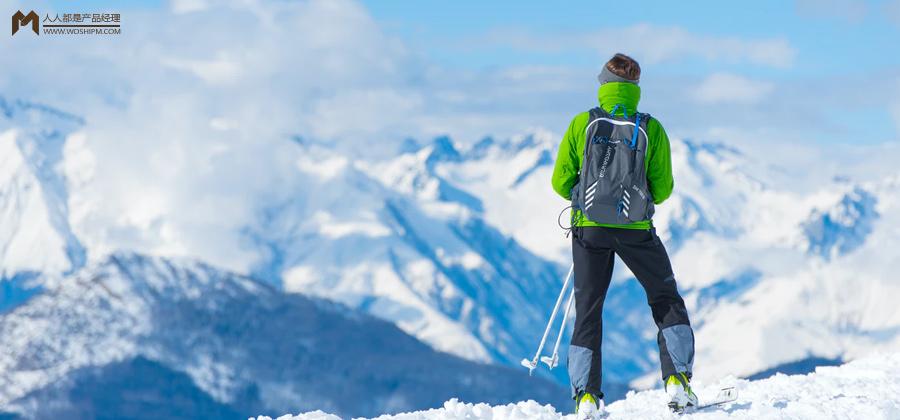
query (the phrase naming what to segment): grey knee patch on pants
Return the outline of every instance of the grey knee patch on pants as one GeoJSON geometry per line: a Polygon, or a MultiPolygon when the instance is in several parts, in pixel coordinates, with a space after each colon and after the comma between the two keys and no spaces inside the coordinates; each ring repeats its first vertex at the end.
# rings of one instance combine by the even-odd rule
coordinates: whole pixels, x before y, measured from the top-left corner
{"type": "Polygon", "coordinates": [[[568,368],[573,397],[574,398],[578,391],[585,389],[587,385],[591,368],[593,353],[591,349],[570,344],[568,358],[568,368]]]}
{"type": "Polygon", "coordinates": [[[694,355],[694,338],[692,328],[688,325],[681,324],[665,328],[661,331],[665,341],[665,346],[669,356],[677,372],[684,372],[688,373],[692,372],[692,368],[694,355]]]}

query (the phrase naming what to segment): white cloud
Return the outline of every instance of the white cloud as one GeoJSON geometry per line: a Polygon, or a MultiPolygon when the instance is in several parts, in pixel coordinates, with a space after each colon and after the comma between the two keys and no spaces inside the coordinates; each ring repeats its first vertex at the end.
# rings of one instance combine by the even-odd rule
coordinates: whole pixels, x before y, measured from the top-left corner
{"type": "Polygon", "coordinates": [[[867,2],[854,0],[796,0],[796,9],[799,15],[812,18],[822,18],[835,19],[852,23],[860,23],[865,19],[869,12],[867,2]]]}
{"type": "Polygon", "coordinates": [[[324,98],[316,104],[312,111],[310,133],[317,137],[332,138],[356,137],[365,142],[376,142],[378,132],[388,124],[407,124],[410,116],[422,111],[424,102],[418,91],[402,91],[386,88],[339,91],[332,97],[324,98]],[[366,136],[367,140],[361,138],[366,136]]]}
{"type": "MultiPolygon", "coordinates": [[[[7,40],[0,58],[0,93],[41,102],[84,116],[88,123],[69,151],[79,159],[71,166],[73,227],[95,255],[120,248],[159,253],[196,256],[230,268],[245,270],[259,255],[245,247],[239,230],[258,215],[259,203],[304,191],[304,174],[296,168],[304,162],[289,137],[296,134],[350,149],[361,143],[380,146],[359,149],[371,154],[391,150],[386,141],[448,133],[467,140],[490,134],[504,137],[539,125],[562,131],[571,116],[594,105],[596,88],[593,69],[521,65],[478,71],[431,66],[383,31],[360,4],[341,0],[317,0],[296,2],[236,0],[208,8],[182,5],[155,12],[130,12],[122,36],[78,38],[78,48],[61,48],[67,40],[19,36],[7,40]]],[[[572,48],[611,52],[632,49],[648,64],[679,61],[682,57],[779,67],[792,65],[796,51],[784,39],[758,39],[702,36],[679,28],[639,25],[628,28],[568,36],[572,48]]],[[[714,118],[719,103],[754,103],[773,93],[773,84],[725,74],[712,76],[699,87],[700,112],[682,111],[684,81],[646,80],[644,96],[648,109],[666,121],[707,126],[710,119],[727,127],[755,126],[734,118],[753,119],[757,114],[714,118]]],[[[524,48],[557,49],[562,39],[526,36],[507,38],[524,48]]],[[[340,161],[314,169],[322,175],[334,175],[340,161]]]]}
{"type": "Polygon", "coordinates": [[[188,71],[209,84],[222,84],[234,82],[240,79],[242,67],[239,63],[224,56],[220,56],[209,60],[201,60],[179,59],[173,58],[165,60],[163,63],[175,69],[188,71]]]}
{"type": "Polygon", "coordinates": [[[483,45],[504,45],[527,51],[593,50],[605,57],[618,52],[624,52],[648,64],[675,62],[691,58],[701,58],[711,62],[746,63],[775,68],[787,68],[792,66],[796,57],[796,51],[785,38],[748,39],[730,36],[715,36],[692,33],[678,26],[660,26],[648,24],[637,24],[622,28],[608,28],[591,31],[563,34],[538,34],[526,31],[514,30],[494,31],[478,41],[483,45]]]}
{"type": "Polygon", "coordinates": [[[775,87],[773,83],[753,80],[738,75],[723,73],[717,73],[711,75],[698,85],[694,92],[694,99],[701,103],[708,104],[756,104],[773,92],[775,87]]]}
{"type": "MultiPolygon", "coordinates": [[[[736,37],[720,37],[695,34],[678,27],[658,27],[646,24],[641,24],[629,28],[621,35],[612,37],[614,44],[621,45],[626,51],[636,51],[635,55],[642,56],[650,64],[677,60],[685,56],[698,57],[711,61],[719,61],[735,63],[747,62],[758,65],[777,68],[786,68],[792,66],[796,55],[794,48],[784,38],[760,39],[743,39],[736,37]]],[[[595,46],[609,45],[603,41],[610,38],[610,34],[603,34],[594,38],[595,46]]],[[[597,46],[598,50],[611,55],[612,49],[597,46]]]]}
{"type": "Polygon", "coordinates": [[[19,37],[11,40],[0,57],[0,91],[6,96],[45,103],[81,115],[89,122],[66,150],[74,160],[64,168],[70,177],[72,225],[94,258],[120,248],[159,254],[196,256],[233,269],[246,270],[257,260],[259,251],[247,247],[241,229],[258,217],[259,205],[276,195],[302,193],[305,175],[297,169],[300,151],[289,139],[291,135],[314,136],[348,148],[353,141],[383,143],[386,138],[402,139],[410,115],[422,112],[423,100],[403,88],[420,68],[397,41],[385,35],[360,4],[349,1],[258,2],[237,0],[206,9],[201,2],[175,2],[171,8],[149,12],[129,11],[121,37],[78,38],[78,48],[62,48],[63,39],[19,37]]]}
{"type": "Polygon", "coordinates": [[[170,0],[170,6],[173,13],[180,14],[201,11],[206,10],[209,6],[206,0],[170,0]]]}
{"type": "MultiPolygon", "coordinates": [[[[236,270],[247,270],[259,257],[259,251],[248,247],[241,229],[259,217],[261,203],[302,195],[307,182],[317,175],[332,176],[343,166],[336,161],[314,167],[316,175],[297,170],[305,161],[290,137],[295,135],[366,154],[391,153],[390,141],[449,133],[474,138],[503,129],[502,135],[522,130],[524,114],[533,116],[536,108],[565,112],[532,98],[568,88],[560,71],[549,69],[514,70],[515,78],[497,71],[470,73],[431,67],[409,52],[401,42],[385,34],[363,7],[349,0],[316,0],[295,2],[234,0],[203,8],[201,3],[173,3],[163,10],[128,11],[121,36],[78,38],[78,48],[61,48],[72,40],[18,36],[8,41],[0,58],[0,91],[5,96],[44,103],[82,116],[89,122],[68,152],[77,159],[65,169],[70,176],[70,216],[76,233],[95,259],[118,248],[169,255],[191,255],[236,270]]],[[[527,117],[527,126],[541,123],[527,117]]]]}

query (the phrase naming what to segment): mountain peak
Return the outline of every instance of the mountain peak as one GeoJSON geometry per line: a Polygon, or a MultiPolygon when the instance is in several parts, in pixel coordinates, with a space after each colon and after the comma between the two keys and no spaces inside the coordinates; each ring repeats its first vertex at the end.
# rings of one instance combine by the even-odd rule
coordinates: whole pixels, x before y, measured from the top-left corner
{"type": "Polygon", "coordinates": [[[872,232],[874,221],[880,216],[876,210],[877,200],[876,196],[865,189],[856,186],[840,197],[838,201],[831,206],[826,208],[814,209],[802,227],[807,243],[808,252],[826,259],[850,252],[862,245],[868,235],[872,232]]]}
{"type": "Polygon", "coordinates": [[[565,401],[564,390],[536,377],[523,386],[524,372],[501,367],[481,365],[438,352],[399,330],[396,326],[336,303],[296,294],[285,294],[254,280],[192,260],[153,257],[132,253],[118,253],[64,278],[46,281],[46,290],[13,311],[0,315],[0,329],[8,339],[0,358],[0,382],[17,385],[0,389],[0,402],[6,411],[39,418],[70,417],[63,414],[77,412],[98,399],[105,399],[104,414],[112,418],[154,418],[153,412],[128,415],[129,404],[147,395],[184,396],[177,404],[209,406],[210,399],[246,416],[255,412],[283,412],[298,406],[305,409],[324,408],[347,416],[374,415],[381,412],[423,409],[464,390],[468,398],[504,403],[529,398],[558,404],[565,401]],[[140,394],[123,392],[112,384],[135,384],[121,376],[136,364],[147,378],[140,394]],[[350,406],[340,402],[364,393],[367,404],[350,406]],[[168,379],[177,379],[189,393],[170,387],[168,379]],[[378,375],[370,375],[373,364],[378,365],[378,375]]]}
{"type": "Polygon", "coordinates": [[[0,244],[4,244],[0,251],[0,279],[12,277],[21,272],[36,271],[63,272],[75,269],[83,265],[85,260],[85,250],[72,231],[69,224],[68,211],[68,194],[65,178],[58,172],[69,127],[23,125],[15,120],[11,121],[0,118],[0,155],[5,157],[0,164],[0,227],[0,244]]]}
{"type": "Polygon", "coordinates": [[[398,154],[402,155],[405,154],[415,153],[421,150],[422,146],[417,140],[413,138],[407,137],[402,141],[398,147],[398,154]]]}
{"type": "Polygon", "coordinates": [[[693,154],[701,151],[720,156],[727,154],[738,156],[743,156],[743,152],[733,146],[721,142],[709,141],[699,141],[687,138],[682,140],[682,141],[693,154]]]}
{"type": "Polygon", "coordinates": [[[60,121],[64,121],[79,126],[83,126],[85,122],[84,118],[78,116],[43,104],[17,99],[13,100],[9,100],[0,94],[0,113],[8,120],[17,120],[21,122],[27,122],[28,120],[52,118],[60,121]]]}
{"type": "Polygon", "coordinates": [[[458,161],[461,159],[461,155],[452,140],[449,136],[439,136],[433,140],[430,151],[426,160],[426,164],[430,167],[439,162],[458,161]]]}

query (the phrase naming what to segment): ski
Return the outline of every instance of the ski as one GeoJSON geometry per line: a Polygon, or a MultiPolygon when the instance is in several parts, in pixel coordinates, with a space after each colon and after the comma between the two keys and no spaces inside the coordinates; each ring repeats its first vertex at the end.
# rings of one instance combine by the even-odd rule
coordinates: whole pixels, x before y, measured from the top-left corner
{"type": "Polygon", "coordinates": [[[670,403],[669,408],[677,414],[685,414],[710,408],[722,405],[736,400],[738,395],[736,388],[732,387],[728,387],[720,390],[714,399],[704,402],[696,406],[691,406],[680,409],[673,405],[676,403],[670,403]]]}
{"type": "Polygon", "coordinates": [[[735,387],[731,387],[720,389],[717,395],[714,399],[710,401],[706,401],[699,405],[698,405],[696,409],[699,410],[716,406],[735,401],[739,395],[735,387]]]}

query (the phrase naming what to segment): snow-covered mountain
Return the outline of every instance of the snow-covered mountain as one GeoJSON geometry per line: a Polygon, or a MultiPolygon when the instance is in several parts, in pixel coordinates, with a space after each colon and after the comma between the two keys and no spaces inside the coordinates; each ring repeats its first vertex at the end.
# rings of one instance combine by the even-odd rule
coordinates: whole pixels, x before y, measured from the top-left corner
{"type": "MultiPolygon", "coordinates": [[[[391,152],[349,154],[322,142],[293,136],[293,153],[279,157],[293,162],[282,190],[269,196],[253,196],[256,213],[239,228],[247,251],[260,257],[242,272],[290,293],[329,299],[391,323],[435,349],[474,361],[513,365],[534,350],[568,266],[569,242],[556,222],[566,204],[548,187],[558,136],[539,130],[509,139],[490,138],[465,146],[443,136],[425,144],[410,139],[391,152]]],[[[730,145],[674,139],[672,145],[676,184],[675,195],[660,207],[654,222],[672,254],[676,275],[691,312],[697,336],[696,378],[708,381],[731,374],[745,376],[792,363],[797,367],[823,360],[855,359],[873,351],[899,348],[900,314],[892,303],[900,223],[895,213],[900,199],[900,176],[871,183],[826,176],[815,186],[797,186],[791,171],[773,166],[730,145]]],[[[62,151],[71,140],[89,149],[80,130],[87,122],[45,106],[17,101],[1,101],[0,160],[0,244],[3,278],[1,323],[38,302],[51,303],[56,297],[41,290],[78,277],[67,275],[84,265],[86,251],[73,232],[70,204],[79,200],[79,192],[65,188],[73,183],[59,169],[70,164],[62,151]]],[[[125,357],[103,356],[85,348],[55,355],[62,367],[33,375],[10,369],[7,401],[37,401],[66,393],[46,385],[55,379],[97,377],[89,366],[141,371],[165,367],[168,375],[218,404],[237,400],[242,384],[230,389],[229,369],[165,352],[150,353],[134,344],[149,325],[164,321],[165,312],[132,314],[133,328],[90,330],[125,357]]],[[[642,289],[620,263],[605,308],[605,382],[650,387],[658,382],[655,331],[642,289]]],[[[34,329],[34,325],[5,330],[0,339],[15,342],[34,329]]],[[[97,267],[112,267],[105,256],[92,254],[97,267]]],[[[131,285],[141,291],[147,277],[137,275],[131,285]]],[[[556,369],[554,379],[565,384],[565,369],[556,369]]],[[[278,404],[298,398],[285,390],[278,404]]],[[[74,231],[85,232],[101,221],[94,220],[74,231]]],[[[184,317],[184,330],[196,328],[184,317]]],[[[113,382],[90,382],[99,388],[113,382]]],[[[81,325],[68,333],[82,334],[81,325]]]]}
{"type": "MultiPolygon", "coordinates": [[[[701,398],[708,395],[714,396],[721,387],[736,387],[739,396],[735,402],[679,416],[680,419],[750,419],[754,420],[773,419],[900,419],[900,354],[876,356],[852,362],[840,367],[822,367],[807,375],[778,375],[768,379],[756,381],[739,380],[732,377],[707,385],[696,387],[701,398]]],[[[436,409],[377,417],[381,420],[433,420],[468,419],[513,420],[523,419],[544,420],[573,420],[575,415],[560,413],[552,407],[529,401],[500,406],[468,403],[455,397],[436,409]]],[[[608,419],[670,419],[675,418],[665,405],[666,397],[662,390],[629,393],[628,398],[607,405],[608,419]]],[[[294,416],[287,414],[277,420],[341,420],[338,417],[319,410],[294,416]]],[[[259,416],[256,420],[272,420],[266,416],[259,416]]]]}
{"type": "Polygon", "coordinates": [[[69,276],[42,278],[43,291],[0,318],[0,334],[4,345],[0,357],[0,408],[30,418],[92,418],[100,413],[107,418],[233,418],[261,411],[275,413],[296,409],[326,409],[349,417],[427,408],[461,392],[473,400],[507,402],[529,397],[560,405],[566,399],[564,390],[543,380],[524,381],[528,374],[508,368],[482,365],[435,351],[390,324],[332,302],[281,292],[265,284],[194,261],[147,257],[135,254],[118,254],[69,276]]]}
{"type": "Polygon", "coordinates": [[[29,273],[42,272],[66,272],[84,265],[85,251],[70,228],[68,214],[68,194],[62,170],[63,148],[67,137],[77,131],[84,123],[81,118],[41,105],[18,100],[8,100],[0,95],[0,279],[9,279],[29,273]]]}
{"type": "MultiPolygon", "coordinates": [[[[729,374],[748,375],[784,364],[818,359],[855,359],[873,349],[896,349],[899,344],[894,328],[900,326],[900,317],[890,302],[893,271],[898,269],[894,243],[900,221],[889,215],[900,197],[896,178],[870,183],[827,178],[813,189],[796,186],[790,170],[771,165],[732,146],[675,139],[672,144],[676,189],[672,198],[657,209],[656,225],[670,250],[680,286],[692,312],[698,338],[697,377],[714,378],[729,374]]],[[[557,217],[566,204],[548,189],[557,139],[552,134],[540,131],[507,140],[486,139],[464,148],[443,137],[423,146],[407,141],[398,157],[380,162],[361,162],[360,167],[394,192],[413,197],[422,210],[439,220],[451,213],[480,219],[543,260],[558,262],[562,272],[567,264],[569,244],[557,224],[557,217]]],[[[638,386],[652,386],[657,380],[655,331],[642,289],[620,261],[606,310],[606,377],[609,382],[633,382],[638,386]]],[[[532,346],[539,335],[510,330],[532,346]]],[[[544,316],[550,305],[528,309],[544,316]]],[[[340,299],[341,292],[330,288],[326,295],[340,299]]]]}
{"type": "Polygon", "coordinates": [[[259,224],[247,227],[247,236],[265,248],[269,257],[260,264],[259,277],[272,273],[283,280],[285,290],[330,298],[390,321],[438,349],[474,360],[515,363],[532,348],[534,338],[542,332],[546,308],[551,306],[561,283],[562,268],[533,254],[507,235],[503,235],[483,218],[480,200],[433,173],[439,163],[456,161],[461,158],[451,142],[445,138],[386,162],[368,162],[348,159],[329,148],[306,142],[297,143],[303,152],[297,175],[306,177],[305,190],[280,202],[267,203],[259,224]]]}

